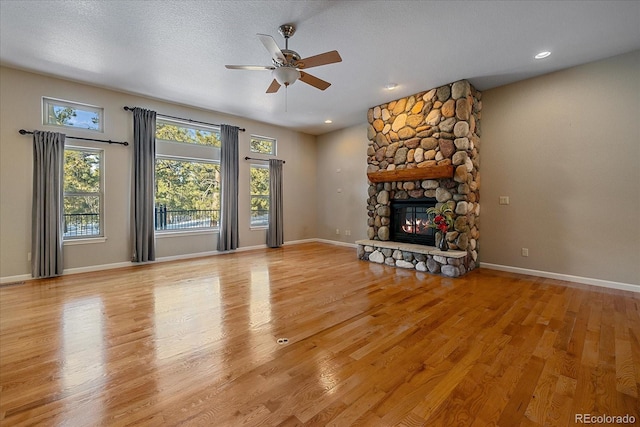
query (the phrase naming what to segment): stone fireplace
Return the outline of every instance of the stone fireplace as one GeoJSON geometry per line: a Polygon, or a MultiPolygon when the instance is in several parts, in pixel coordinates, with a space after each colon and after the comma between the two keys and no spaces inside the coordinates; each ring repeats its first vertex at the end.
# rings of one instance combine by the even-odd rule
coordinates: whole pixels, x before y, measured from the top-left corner
{"type": "Polygon", "coordinates": [[[466,79],[370,108],[368,112],[367,176],[369,181],[368,196],[368,240],[358,242],[358,256],[362,259],[456,277],[476,268],[479,244],[480,182],[479,162],[481,103],[481,95],[466,79]],[[423,224],[406,224],[407,216],[421,220],[425,216],[420,205],[427,201],[437,204],[447,203],[454,212],[454,226],[444,235],[439,232],[414,232],[423,224]],[[449,251],[438,251],[436,247],[442,239],[446,239],[449,251]],[[395,224],[396,216],[404,219],[404,225],[395,224]],[[418,206],[418,210],[405,209],[414,205],[418,206]]]}

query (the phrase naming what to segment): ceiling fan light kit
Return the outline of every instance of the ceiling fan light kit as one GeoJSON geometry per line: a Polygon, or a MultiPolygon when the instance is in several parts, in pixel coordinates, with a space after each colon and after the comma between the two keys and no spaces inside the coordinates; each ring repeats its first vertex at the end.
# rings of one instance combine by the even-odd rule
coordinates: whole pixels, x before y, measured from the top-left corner
{"type": "Polygon", "coordinates": [[[288,66],[282,66],[274,69],[272,72],[274,79],[281,85],[288,86],[294,83],[300,78],[301,74],[296,68],[288,66]]]}
{"type": "Polygon", "coordinates": [[[328,82],[302,71],[313,67],[335,63],[343,61],[337,51],[331,51],[302,59],[298,53],[288,48],[288,40],[295,32],[295,26],[288,24],[280,26],[278,31],[285,38],[285,49],[280,49],[271,35],[257,34],[260,40],[267,50],[271,55],[273,65],[269,66],[241,65],[226,65],[226,68],[240,70],[272,70],[273,80],[265,93],[274,93],[278,91],[281,86],[287,87],[299,80],[316,88],[322,90],[327,89],[331,84],[328,82]]]}

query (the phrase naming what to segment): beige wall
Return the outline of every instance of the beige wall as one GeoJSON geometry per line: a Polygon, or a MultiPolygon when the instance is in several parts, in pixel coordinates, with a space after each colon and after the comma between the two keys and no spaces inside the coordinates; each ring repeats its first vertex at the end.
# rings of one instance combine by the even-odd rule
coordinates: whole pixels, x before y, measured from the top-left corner
{"type": "Polygon", "coordinates": [[[630,284],[640,285],[640,52],[636,52],[546,75],[483,92],[481,170],[481,262],[630,284]],[[498,205],[499,196],[510,196],[510,206],[498,205]],[[521,257],[521,248],[529,248],[529,257],[521,257]]]}
{"type": "Polygon", "coordinates": [[[367,191],[368,185],[366,176],[367,158],[366,150],[368,145],[366,115],[363,118],[363,124],[332,132],[318,137],[317,182],[318,206],[318,238],[349,243],[353,243],[357,240],[367,238],[367,191]],[[337,228],[340,234],[336,234],[337,228]]]}
{"type": "MultiPolygon", "coordinates": [[[[27,254],[30,250],[31,187],[32,183],[32,152],[30,136],[20,136],[17,131],[22,128],[28,129],[59,130],[59,128],[41,125],[41,97],[46,96],[101,106],[105,108],[105,132],[97,136],[94,132],[71,129],[63,131],[70,135],[132,142],[132,114],[121,109],[125,105],[146,107],[166,114],[214,123],[227,123],[246,128],[248,132],[240,133],[240,157],[249,155],[249,138],[251,133],[278,138],[278,157],[287,161],[284,168],[285,242],[316,237],[316,137],[279,127],[218,113],[169,103],[3,67],[0,70],[0,278],[30,274],[30,264],[27,260],[27,254]]],[[[65,269],[88,267],[128,262],[131,258],[129,229],[132,147],[73,141],[73,145],[95,146],[105,150],[105,222],[106,242],[69,246],[64,247],[65,269]]],[[[216,251],[217,234],[157,238],[157,257],[168,257],[216,251]]],[[[249,230],[249,163],[240,160],[239,225],[241,247],[265,244],[265,230],[249,230]]]]}

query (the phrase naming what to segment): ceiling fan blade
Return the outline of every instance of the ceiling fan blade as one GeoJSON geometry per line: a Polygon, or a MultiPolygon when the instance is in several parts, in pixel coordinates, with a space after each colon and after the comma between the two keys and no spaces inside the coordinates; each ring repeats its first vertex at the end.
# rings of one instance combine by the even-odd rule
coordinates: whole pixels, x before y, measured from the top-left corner
{"type": "Polygon", "coordinates": [[[284,55],[273,38],[272,36],[263,34],[257,34],[263,44],[274,60],[280,63],[285,63],[286,59],[284,55]]]}
{"type": "Polygon", "coordinates": [[[321,90],[324,90],[328,88],[331,84],[328,82],[311,75],[307,73],[301,71],[300,74],[300,80],[308,84],[321,90]]]}
{"type": "Polygon", "coordinates": [[[266,92],[267,93],[276,93],[279,89],[282,86],[274,79],[271,84],[268,88],[266,92]]]}
{"type": "Polygon", "coordinates": [[[266,70],[272,70],[276,68],[272,66],[247,65],[226,65],[224,66],[228,69],[245,70],[255,70],[259,71],[266,70]]]}
{"type": "Polygon", "coordinates": [[[302,59],[297,63],[298,68],[305,69],[322,65],[325,65],[340,62],[342,61],[342,59],[337,51],[335,50],[302,59]]]}

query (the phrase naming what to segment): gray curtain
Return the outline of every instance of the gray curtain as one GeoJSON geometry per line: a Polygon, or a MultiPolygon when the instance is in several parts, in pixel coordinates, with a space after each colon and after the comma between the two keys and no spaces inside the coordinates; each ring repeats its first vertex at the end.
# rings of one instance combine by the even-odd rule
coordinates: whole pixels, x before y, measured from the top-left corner
{"type": "Polygon", "coordinates": [[[283,181],[283,160],[269,159],[270,180],[269,207],[269,224],[267,232],[267,246],[271,248],[280,247],[284,243],[283,234],[283,193],[282,189],[283,181]]]}
{"type": "Polygon", "coordinates": [[[224,251],[235,250],[238,246],[238,191],[239,187],[238,182],[239,178],[238,139],[238,127],[227,125],[221,125],[221,159],[220,164],[221,186],[221,200],[220,231],[218,243],[218,251],[224,251]]]}
{"type": "Polygon", "coordinates": [[[33,131],[33,138],[34,153],[33,158],[33,189],[32,212],[32,258],[31,262],[32,274],[33,278],[43,278],[57,276],[63,274],[63,182],[64,148],[65,135],[60,133],[40,131],[33,131]]]}
{"type": "Polygon", "coordinates": [[[155,172],[156,143],[155,139],[156,123],[156,112],[137,107],[133,109],[134,139],[133,220],[133,262],[143,262],[155,260],[154,207],[155,172]]]}

